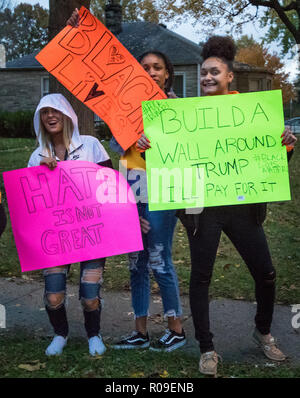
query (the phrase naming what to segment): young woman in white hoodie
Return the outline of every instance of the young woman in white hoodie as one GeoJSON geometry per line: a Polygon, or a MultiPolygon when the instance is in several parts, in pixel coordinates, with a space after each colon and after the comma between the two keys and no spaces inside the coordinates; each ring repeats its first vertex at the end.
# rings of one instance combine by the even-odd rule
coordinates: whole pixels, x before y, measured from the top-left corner
{"type": "MultiPolygon", "coordinates": [[[[28,167],[43,165],[49,166],[50,171],[54,169],[59,161],[74,160],[90,161],[106,167],[112,167],[111,160],[101,143],[95,137],[79,134],[77,117],[72,107],[62,94],[51,94],[43,97],[37,107],[34,117],[34,128],[40,146],[33,152],[29,160],[28,167]]],[[[100,286],[105,262],[105,258],[98,259],[81,262],[79,298],[81,300],[89,346],[90,355],[102,355],[106,349],[100,333],[100,315],[101,311],[100,286]]],[[[46,355],[60,355],[67,342],[68,334],[68,324],[65,305],[66,289],[66,280],[70,265],[63,265],[43,270],[45,282],[45,291],[44,296],[46,309],[50,322],[53,327],[55,335],[51,343],[46,350],[46,355]]]]}

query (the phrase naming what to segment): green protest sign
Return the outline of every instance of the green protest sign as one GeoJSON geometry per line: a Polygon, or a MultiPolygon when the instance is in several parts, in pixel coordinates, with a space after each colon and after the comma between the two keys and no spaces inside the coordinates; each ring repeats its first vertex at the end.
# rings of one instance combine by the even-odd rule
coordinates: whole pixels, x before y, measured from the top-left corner
{"type": "Polygon", "coordinates": [[[150,210],[190,208],[290,200],[289,180],[286,150],[281,143],[281,135],[284,129],[284,123],[281,90],[219,96],[149,101],[142,102],[144,130],[151,143],[151,148],[146,151],[148,191],[150,210]]]}

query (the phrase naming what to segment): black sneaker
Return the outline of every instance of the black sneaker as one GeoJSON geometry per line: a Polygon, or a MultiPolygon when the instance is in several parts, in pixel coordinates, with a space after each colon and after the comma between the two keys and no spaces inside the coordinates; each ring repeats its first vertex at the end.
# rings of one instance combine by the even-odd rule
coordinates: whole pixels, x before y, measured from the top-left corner
{"type": "Polygon", "coordinates": [[[113,345],[112,344],[112,348],[117,349],[135,349],[148,348],[150,344],[149,336],[147,332],[146,336],[139,332],[135,331],[133,331],[131,335],[120,340],[117,344],[113,345]]]}
{"type": "Polygon", "coordinates": [[[167,329],[165,335],[160,338],[157,342],[151,344],[150,349],[150,350],[155,351],[159,351],[170,352],[177,349],[181,347],[186,343],[186,339],[184,330],[180,333],[167,329]]]}

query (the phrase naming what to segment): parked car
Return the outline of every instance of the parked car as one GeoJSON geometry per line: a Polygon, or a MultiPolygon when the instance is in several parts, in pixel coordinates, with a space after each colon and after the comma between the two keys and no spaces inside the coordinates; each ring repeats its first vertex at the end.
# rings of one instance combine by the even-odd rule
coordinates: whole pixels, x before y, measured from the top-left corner
{"type": "Polygon", "coordinates": [[[290,126],[291,130],[292,130],[293,134],[298,135],[300,135],[300,117],[294,117],[296,118],[292,118],[285,121],[285,126],[290,126]]]}

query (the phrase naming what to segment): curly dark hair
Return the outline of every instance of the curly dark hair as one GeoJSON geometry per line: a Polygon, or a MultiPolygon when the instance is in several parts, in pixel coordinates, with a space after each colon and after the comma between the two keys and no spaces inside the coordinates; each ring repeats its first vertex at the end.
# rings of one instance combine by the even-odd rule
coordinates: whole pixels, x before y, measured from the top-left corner
{"type": "Polygon", "coordinates": [[[161,59],[162,59],[169,74],[169,76],[165,83],[165,93],[168,93],[171,89],[173,84],[174,78],[174,70],[173,65],[167,56],[163,53],[159,51],[153,50],[152,52],[151,50],[144,53],[137,58],[140,63],[146,56],[151,54],[155,55],[161,59]]]}
{"type": "Polygon", "coordinates": [[[210,57],[216,57],[222,60],[228,67],[230,71],[233,71],[233,63],[237,50],[234,42],[232,38],[228,36],[211,36],[203,46],[201,54],[202,58],[203,56],[203,61],[210,57]]]}

